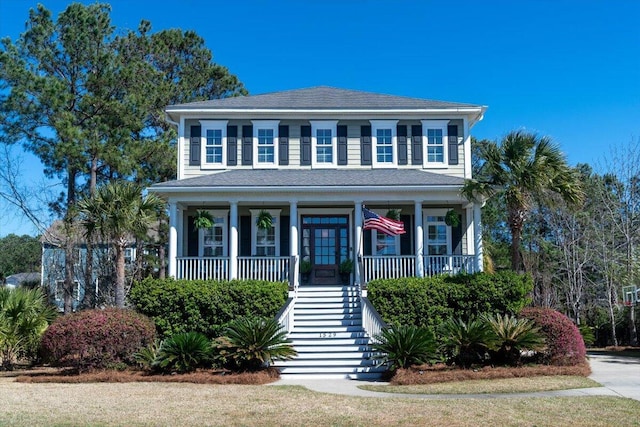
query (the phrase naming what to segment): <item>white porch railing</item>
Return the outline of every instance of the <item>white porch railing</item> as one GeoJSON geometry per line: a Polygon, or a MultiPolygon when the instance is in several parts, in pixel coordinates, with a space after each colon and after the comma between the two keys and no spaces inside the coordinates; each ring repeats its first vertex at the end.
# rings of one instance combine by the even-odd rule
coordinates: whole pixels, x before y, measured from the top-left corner
{"type": "Polygon", "coordinates": [[[363,276],[362,280],[366,283],[373,280],[380,279],[411,277],[415,276],[415,256],[362,256],[362,272],[363,276]]]}
{"type": "Polygon", "coordinates": [[[290,257],[287,256],[283,257],[238,257],[238,279],[260,280],[273,281],[289,281],[289,269],[290,257]]]}
{"type": "Polygon", "coordinates": [[[429,277],[442,274],[446,274],[453,275],[461,273],[475,273],[475,255],[443,255],[441,256],[425,256],[423,262],[424,272],[424,276],[429,277]]]}
{"type": "Polygon", "coordinates": [[[294,314],[295,298],[288,298],[284,305],[281,309],[276,316],[278,323],[289,333],[293,330],[294,324],[294,314]]]}
{"type": "Polygon", "coordinates": [[[374,337],[380,333],[387,325],[382,319],[369,300],[365,297],[361,297],[361,302],[362,324],[364,329],[370,337],[372,341],[375,341],[374,337]]]}
{"type": "Polygon", "coordinates": [[[229,258],[225,257],[216,257],[212,258],[198,257],[181,257],[177,259],[177,278],[189,280],[227,280],[228,276],[229,258]]]}

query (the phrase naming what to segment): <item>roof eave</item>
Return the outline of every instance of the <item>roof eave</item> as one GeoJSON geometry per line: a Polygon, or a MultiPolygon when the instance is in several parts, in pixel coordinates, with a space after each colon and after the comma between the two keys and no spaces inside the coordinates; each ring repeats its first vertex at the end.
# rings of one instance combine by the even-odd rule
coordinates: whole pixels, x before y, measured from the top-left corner
{"type": "Polygon", "coordinates": [[[377,186],[268,186],[163,186],[157,184],[148,188],[149,191],[161,194],[168,194],[198,192],[223,193],[233,192],[240,193],[247,193],[264,192],[273,193],[285,191],[292,193],[330,193],[334,192],[343,193],[355,191],[369,193],[385,191],[392,189],[399,192],[410,192],[422,190],[426,190],[439,192],[454,191],[460,188],[462,184],[432,185],[399,185],[377,186]]]}

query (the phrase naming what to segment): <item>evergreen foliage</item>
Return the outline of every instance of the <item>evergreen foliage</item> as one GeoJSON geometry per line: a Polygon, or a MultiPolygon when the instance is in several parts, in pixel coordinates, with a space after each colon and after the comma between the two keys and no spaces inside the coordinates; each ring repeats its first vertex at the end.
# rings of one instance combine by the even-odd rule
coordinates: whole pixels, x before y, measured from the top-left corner
{"type": "Polygon", "coordinates": [[[379,360],[379,365],[385,365],[392,371],[402,368],[407,368],[413,365],[418,365],[431,362],[436,359],[437,346],[433,332],[428,328],[411,325],[403,325],[399,326],[393,325],[382,331],[373,338],[372,351],[379,353],[373,357],[379,360]]]}

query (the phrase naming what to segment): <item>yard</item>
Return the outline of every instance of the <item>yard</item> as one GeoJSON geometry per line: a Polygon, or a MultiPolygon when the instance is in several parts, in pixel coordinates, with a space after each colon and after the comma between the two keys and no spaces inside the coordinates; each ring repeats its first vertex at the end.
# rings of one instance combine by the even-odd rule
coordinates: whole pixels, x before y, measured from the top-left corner
{"type": "Polygon", "coordinates": [[[264,386],[216,385],[177,383],[139,383],[41,384],[17,383],[11,378],[0,378],[0,425],[24,426],[51,425],[245,425],[275,426],[308,425],[433,425],[437,426],[496,425],[539,425],[640,426],[640,402],[629,399],[606,397],[577,397],[447,400],[431,400],[392,398],[363,398],[324,394],[293,386],[264,386]]]}

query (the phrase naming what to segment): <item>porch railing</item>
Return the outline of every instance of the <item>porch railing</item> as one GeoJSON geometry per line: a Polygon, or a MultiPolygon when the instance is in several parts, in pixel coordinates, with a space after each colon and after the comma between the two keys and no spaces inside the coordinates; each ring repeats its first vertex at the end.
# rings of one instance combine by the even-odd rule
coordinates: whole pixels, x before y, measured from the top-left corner
{"type": "Polygon", "coordinates": [[[380,279],[410,277],[415,276],[415,256],[362,256],[362,271],[364,284],[373,280],[380,279]]]}
{"type": "Polygon", "coordinates": [[[283,257],[238,257],[238,279],[260,280],[273,281],[289,281],[289,271],[290,257],[287,256],[283,257]]]}
{"type": "Polygon", "coordinates": [[[224,280],[228,279],[229,261],[229,257],[215,257],[211,258],[199,257],[181,257],[177,259],[177,278],[189,280],[224,280]]]}
{"type": "Polygon", "coordinates": [[[443,255],[441,256],[425,256],[423,262],[424,276],[431,276],[443,274],[455,275],[461,273],[475,273],[475,255],[443,255]]]}

